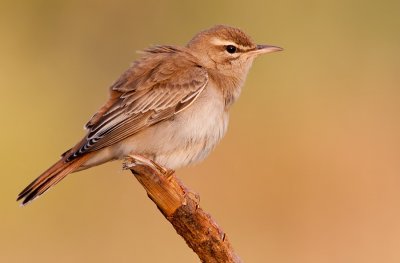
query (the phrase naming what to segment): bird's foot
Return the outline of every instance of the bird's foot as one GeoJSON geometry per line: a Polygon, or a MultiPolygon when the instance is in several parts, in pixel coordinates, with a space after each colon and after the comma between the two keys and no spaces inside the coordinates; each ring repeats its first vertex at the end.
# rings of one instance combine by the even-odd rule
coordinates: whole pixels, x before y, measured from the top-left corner
{"type": "Polygon", "coordinates": [[[140,155],[134,154],[128,155],[130,156],[125,157],[123,164],[123,169],[129,169],[133,167],[138,164],[142,164],[154,168],[161,173],[169,180],[170,180],[175,172],[173,169],[170,169],[163,166],[150,159],[147,158],[140,155]]]}
{"type": "Polygon", "coordinates": [[[124,158],[123,165],[123,169],[129,169],[137,165],[141,164],[147,166],[154,167],[153,163],[151,160],[140,155],[132,154],[130,154],[124,158]]]}
{"type": "Polygon", "coordinates": [[[170,180],[175,172],[173,169],[170,169],[159,164],[152,160],[150,160],[155,168],[159,171],[169,180],[170,180]]]}

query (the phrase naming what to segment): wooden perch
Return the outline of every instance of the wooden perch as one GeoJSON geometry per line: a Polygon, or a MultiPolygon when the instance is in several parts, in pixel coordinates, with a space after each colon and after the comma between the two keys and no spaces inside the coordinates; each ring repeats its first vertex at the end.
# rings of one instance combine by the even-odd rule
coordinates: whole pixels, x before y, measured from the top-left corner
{"type": "Polygon", "coordinates": [[[183,237],[187,244],[198,256],[202,262],[213,262],[236,263],[241,262],[240,258],[234,251],[226,235],[209,214],[203,211],[199,206],[199,197],[188,189],[178,178],[164,170],[152,161],[142,158],[138,158],[132,156],[132,158],[128,158],[124,164],[124,169],[130,169],[137,179],[145,189],[149,197],[157,206],[164,216],[173,226],[179,235],[183,237]]]}

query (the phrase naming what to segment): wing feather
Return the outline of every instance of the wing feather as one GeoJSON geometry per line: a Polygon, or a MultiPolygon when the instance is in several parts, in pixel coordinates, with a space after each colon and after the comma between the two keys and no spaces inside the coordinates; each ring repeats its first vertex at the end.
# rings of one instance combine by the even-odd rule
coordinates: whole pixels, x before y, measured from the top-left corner
{"type": "Polygon", "coordinates": [[[80,155],[107,147],[135,134],[145,128],[172,117],[191,105],[205,88],[208,82],[208,75],[206,70],[195,63],[195,59],[183,50],[167,46],[160,46],[146,51],[145,55],[128,69],[110,88],[111,95],[109,100],[92,118],[86,126],[88,130],[87,136],[68,153],[67,161],[71,161],[80,155]]]}

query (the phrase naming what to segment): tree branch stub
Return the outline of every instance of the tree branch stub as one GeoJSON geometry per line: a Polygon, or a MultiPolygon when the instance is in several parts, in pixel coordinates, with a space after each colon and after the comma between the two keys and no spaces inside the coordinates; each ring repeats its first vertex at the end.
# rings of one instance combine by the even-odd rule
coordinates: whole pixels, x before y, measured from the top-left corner
{"type": "Polygon", "coordinates": [[[167,176],[151,161],[142,159],[128,158],[124,164],[124,168],[130,170],[145,189],[149,197],[157,206],[164,216],[173,226],[179,235],[183,237],[187,244],[199,257],[202,262],[208,262],[212,263],[216,262],[233,263],[237,263],[242,262],[239,257],[234,251],[233,248],[225,234],[222,230],[209,214],[203,211],[199,206],[199,197],[188,189],[176,176],[172,175],[167,176]]]}

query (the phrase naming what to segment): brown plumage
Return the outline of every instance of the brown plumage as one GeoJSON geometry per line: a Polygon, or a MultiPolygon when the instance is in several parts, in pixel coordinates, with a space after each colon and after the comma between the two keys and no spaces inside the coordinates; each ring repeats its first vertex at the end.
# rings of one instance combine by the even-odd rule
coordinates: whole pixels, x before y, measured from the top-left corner
{"type": "Polygon", "coordinates": [[[174,169],[203,159],[209,153],[225,134],[228,120],[228,108],[238,97],[248,71],[255,57],[260,54],[281,50],[274,46],[256,46],[249,37],[239,29],[225,26],[216,26],[195,36],[186,47],[156,46],[144,51],[142,57],[138,60],[111,86],[109,99],[90,120],[85,126],[88,131],[86,136],[72,148],[64,153],[59,161],[47,170],[19,194],[18,200],[24,199],[22,204],[26,204],[46,191],[70,173],[88,168],[111,160],[123,158],[129,154],[140,155],[153,160],[164,166],[174,169]]]}

